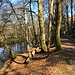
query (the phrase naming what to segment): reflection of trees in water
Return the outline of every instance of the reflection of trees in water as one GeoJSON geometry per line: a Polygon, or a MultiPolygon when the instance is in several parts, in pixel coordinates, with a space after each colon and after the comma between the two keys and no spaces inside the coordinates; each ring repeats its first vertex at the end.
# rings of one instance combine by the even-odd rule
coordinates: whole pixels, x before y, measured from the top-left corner
{"type": "Polygon", "coordinates": [[[0,70],[3,66],[3,63],[0,59],[0,70]]]}
{"type": "MultiPolygon", "coordinates": [[[[3,62],[7,61],[10,57],[9,51],[6,48],[0,48],[0,59],[2,59],[0,60],[0,68],[2,68],[3,67],[3,62]],[[1,60],[3,60],[1,61],[1,60]],[[2,62],[2,61],[4,61],[2,62]]],[[[25,48],[25,43],[23,42],[19,44],[15,44],[16,45],[10,46],[12,48],[12,51],[14,51],[16,54],[23,53],[28,51],[26,51],[26,48],[25,48]]],[[[29,40],[30,46],[32,46],[32,43],[29,40]]]]}
{"type": "Polygon", "coordinates": [[[2,60],[5,61],[8,59],[9,59],[9,53],[4,47],[4,49],[1,54],[2,60]]]}
{"type": "MultiPolygon", "coordinates": [[[[24,52],[27,52],[26,47],[25,47],[25,42],[22,42],[17,44],[17,43],[11,46],[9,46],[13,52],[14,51],[16,54],[24,53],[24,52]]],[[[9,51],[6,48],[0,48],[0,58],[2,61],[0,61],[0,68],[2,68],[3,67],[3,62],[7,61],[8,59],[10,59],[10,54],[9,51]],[[2,62],[2,61],[4,61],[2,62]]],[[[32,44],[31,41],[28,41],[30,47],[33,47],[33,46],[32,44]]]]}
{"type": "Polygon", "coordinates": [[[3,66],[4,62],[8,60],[9,58],[9,52],[4,48],[3,48],[1,53],[0,54],[0,70],[3,66]]]}

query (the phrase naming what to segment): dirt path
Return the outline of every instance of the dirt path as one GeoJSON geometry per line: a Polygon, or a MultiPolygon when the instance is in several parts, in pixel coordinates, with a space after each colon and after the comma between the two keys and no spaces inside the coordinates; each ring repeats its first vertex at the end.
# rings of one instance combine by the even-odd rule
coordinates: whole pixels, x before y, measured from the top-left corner
{"type": "MultiPolygon", "coordinates": [[[[63,46],[65,53],[67,56],[61,55],[60,52],[55,52],[49,55],[51,56],[47,57],[47,53],[46,52],[42,53],[37,53],[34,57],[32,63],[31,63],[27,65],[24,64],[25,58],[26,57],[29,55],[26,53],[22,54],[18,56],[17,57],[15,60],[15,62],[12,62],[9,67],[9,68],[4,69],[0,71],[0,75],[75,75],[75,43],[72,42],[73,39],[71,40],[66,37],[62,37],[61,40],[63,44],[63,46]],[[67,63],[65,62],[65,58],[67,58],[69,63],[67,63]]],[[[55,48],[51,48],[52,52],[55,48]]]]}
{"type": "Polygon", "coordinates": [[[63,37],[61,40],[63,44],[63,48],[64,48],[66,54],[69,55],[70,59],[71,59],[75,60],[75,42],[74,44],[75,38],[73,42],[73,38],[68,39],[70,38],[68,37],[63,37]]]}
{"type": "Polygon", "coordinates": [[[64,36],[61,38],[62,44],[63,42],[63,47],[66,55],[69,57],[68,60],[69,67],[67,68],[69,68],[71,73],[73,73],[70,75],[75,75],[75,39],[74,39],[69,36],[64,36]]]}

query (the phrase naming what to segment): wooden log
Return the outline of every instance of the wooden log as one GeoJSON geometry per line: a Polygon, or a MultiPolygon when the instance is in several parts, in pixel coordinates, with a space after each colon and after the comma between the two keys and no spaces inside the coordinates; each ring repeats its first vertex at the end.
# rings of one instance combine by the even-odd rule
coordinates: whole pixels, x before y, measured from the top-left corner
{"type": "Polygon", "coordinates": [[[29,52],[29,56],[26,61],[27,63],[31,62],[31,61],[33,57],[36,53],[37,50],[38,52],[39,47],[36,48],[36,49],[29,52]]]}

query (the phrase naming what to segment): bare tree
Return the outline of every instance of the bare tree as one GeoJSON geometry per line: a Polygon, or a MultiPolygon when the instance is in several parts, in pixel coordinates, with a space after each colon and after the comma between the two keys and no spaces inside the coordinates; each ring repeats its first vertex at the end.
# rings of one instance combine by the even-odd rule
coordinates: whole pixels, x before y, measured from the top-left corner
{"type": "Polygon", "coordinates": [[[45,34],[44,21],[44,16],[43,5],[43,1],[42,0],[38,0],[38,16],[39,22],[40,34],[40,38],[42,51],[45,50],[46,50],[47,46],[46,48],[45,38],[45,34]]]}
{"type": "MultiPolygon", "coordinates": [[[[34,33],[34,37],[36,43],[37,41],[36,33],[35,29],[33,16],[32,12],[30,12],[31,16],[32,24],[34,33]]],[[[32,6],[31,8],[32,2],[32,0],[30,0],[30,11],[32,11],[32,6]]]]}
{"type": "Polygon", "coordinates": [[[55,35],[55,42],[56,50],[61,50],[62,48],[61,42],[60,39],[60,30],[62,17],[61,8],[62,0],[57,0],[57,4],[56,7],[57,5],[56,18],[56,22],[55,35]]]}
{"type": "Polygon", "coordinates": [[[73,26],[73,0],[71,0],[71,33],[73,32],[73,28],[72,30],[73,26]]]}
{"type": "Polygon", "coordinates": [[[51,39],[51,33],[52,25],[53,13],[53,6],[54,0],[48,0],[49,6],[48,8],[49,12],[49,17],[48,30],[48,48],[47,49],[49,53],[51,39]]]}

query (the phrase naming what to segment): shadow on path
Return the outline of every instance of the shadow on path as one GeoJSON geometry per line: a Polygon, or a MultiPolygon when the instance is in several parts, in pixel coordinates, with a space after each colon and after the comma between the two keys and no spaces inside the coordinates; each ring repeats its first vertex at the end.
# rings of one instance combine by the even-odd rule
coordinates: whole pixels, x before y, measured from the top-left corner
{"type": "Polygon", "coordinates": [[[69,61],[72,60],[74,64],[72,65],[75,65],[75,43],[74,43],[75,40],[74,39],[70,37],[70,40],[68,36],[64,36],[62,37],[61,38],[61,42],[62,42],[65,54],[70,58],[68,59],[69,61]],[[73,41],[73,40],[74,40],[74,41],[73,41]]]}

